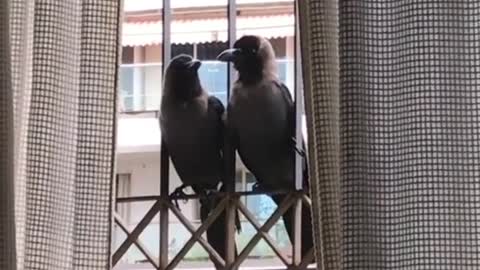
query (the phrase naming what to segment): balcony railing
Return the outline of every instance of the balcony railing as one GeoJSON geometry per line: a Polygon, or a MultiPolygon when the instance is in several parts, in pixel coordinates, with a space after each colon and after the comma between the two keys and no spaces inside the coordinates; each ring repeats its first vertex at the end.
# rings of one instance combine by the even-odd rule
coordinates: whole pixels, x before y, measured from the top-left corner
{"type": "MultiPolygon", "coordinates": [[[[120,68],[120,86],[121,112],[132,112],[151,111],[158,110],[160,106],[160,100],[163,83],[162,80],[162,63],[143,63],[139,64],[123,64],[120,68]]],[[[216,96],[226,105],[227,99],[227,64],[217,61],[202,61],[202,65],[199,70],[199,74],[202,85],[209,93],[216,96]]],[[[280,79],[293,91],[294,59],[277,59],[280,79]]]]}
{"type": "MultiPolygon", "coordinates": [[[[203,224],[191,223],[170,200],[165,192],[159,196],[146,196],[123,198],[117,198],[117,203],[145,202],[150,200],[153,204],[138,224],[134,228],[129,228],[118,214],[115,214],[115,223],[118,228],[125,233],[126,237],[120,241],[113,256],[113,264],[117,265],[127,251],[134,245],[138,250],[137,255],[143,255],[144,261],[150,268],[141,269],[165,269],[172,270],[177,268],[180,262],[192,249],[196,242],[219,264],[225,265],[226,269],[239,269],[246,259],[254,254],[254,248],[263,240],[266,246],[270,247],[273,255],[280,260],[280,265],[270,266],[269,269],[311,269],[316,266],[310,264],[314,258],[313,248],[304,257],[300,257],[300,243],[298,239],[301,228],[301,206],[302,202],[311,205],[311,201],[303,191],[281,191],[267,192],[245,191],[247,192],[223,193],[217,194],[222,198],[220,202],[203,224]],[[253,227],[252,236],[245,244],[238,256],[229,262],[222,259],[218,254],[208,243],[202,235],[224,209],[230,217],[237,209],[246,219],[249,225],[253,227]],[[253,196],[261,194],[287,194],[286,198],[264,222],[258,220],[239,198],[246,196],[253,196]],[[268,232],[272,230],[283,214],[290,209],[295,209],[295,242],[283,249],[278,241],[268,232]],[[175,246],[168,237],[172,232],[168,221],[169,211],[179,220],[178,224],[183,226],[190,235],[185,243],[178,243],[179,251],[174,250],[175,246]],[[154,253],[143,240],[149,236],[144,234],[151,229],[157,229],[156,237],[151,237],[158,242],[162,237],[166,237],[166,249],[161,249],[154,253]],[[160,224],[152,224],[154,217],[160,213],[160,224]],[[159,258],[155,255],[160,253],[159,258]]],[[[179,197],[179,199],[196,199],[199,195],[189,195],[185,197],[179,197]]],[[[228,223],[233,230],[233,220],[228,223]]],[[[232,248],[235,244],[233,237],[231,240],[232,248]]],[[[233,233],[222,232],[234,237],[233,233]]]]}
{"type": "MultiPolygon", "coordinates": [[[[277,207],[270,197],[266,195],[261,194],[252,196],[244,196],[240,199],[242,203],[252,214],[259,224],[264,224],[273,213],[277,207]]],[[[171,214],[169,225],[170,232],[168,241],[169,245],[169,257],[173,258],[190,238],[190,233],[180,221],[171,214]]],[[[151,253],[156,254],[160,252],[158,244],[159,234],[159,221],[157,217],[146,227],[138,239],[151,253]]],[[[275,253],[265,241],[260,241],[256,247],[251,252],[248,257],[252,264],[258,263],[261,260],[267,260],[273,265],[280,265],[283,263],[275,258],[275,253]]],[[[277,222],[271,229],[269,235],[281,251],[291,257],[291,248],[288,235],[283,222],[277,222]]],[[[242,230],[236,236],[236,243],[241,251],[256,234],[256,229],[245,216],[241,215],[241,224],[242,230]]],[[[184,257],[188,264],[205,264],[209,260],[208,253],[200,246],[194,246],[184,257]]],[[[137,248],[134,247],[123,256],[119,264],[128,265],[137,265],[146,262],[144,254],[137,248]]],[[[195,206],[189,203],[185,204],[180,203],[179,210],[185,208],[186,212],[185,217],[191,220],[191,224],[197,229],[201,226],[201,221],[197,218],[193,218],[189,216],[195,206]]],[[[127,237],[122,229],[117,224],[114,229],[114,248],[116,249],[125,241],[127,237]]],[[[138,216],[133,222],[130,215],[126,215],[122,217],[128,230],[132,231],[138,222],[138,216]]],[[[141,208],[146,209],[152,206],[147,202],[143,202],[141,208]]],[[[131,203],[122,203],[128,207],[132,207],[131,203]]],[[[117,214],[121,217],[121,212],[117,214]]]]}

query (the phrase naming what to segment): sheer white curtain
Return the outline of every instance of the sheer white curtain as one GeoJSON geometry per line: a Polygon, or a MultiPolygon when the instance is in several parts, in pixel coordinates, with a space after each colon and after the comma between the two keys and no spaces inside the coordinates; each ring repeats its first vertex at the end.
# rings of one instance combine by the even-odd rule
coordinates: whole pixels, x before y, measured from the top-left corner
{"type": "Polygon", "coordinates": [[[439,1],[433,0],[410,1],[371,0],[301,0],[301,11],[307,119],[309,134],[312,182],[312,198],[316,228],[317,260],[323,269],[480,269],[480,263],[480,4],[478,0],[439,1]]]}
{"type": "Polygon", "coordinates": [[[118,51],[119,47],[119,34],[120,0],[65,0],[59,1],[37,0],[11,0],[0,3],[1,27],[0,60],[2,64],[0,75],[2,93],[0,101],[0,162],[0,269],[15,269],[14,256],[16,250],[16,265],[18,269],[64,270],[69,269],[109,269],[110,262],[112,189],[114,169],[118,51]]]}

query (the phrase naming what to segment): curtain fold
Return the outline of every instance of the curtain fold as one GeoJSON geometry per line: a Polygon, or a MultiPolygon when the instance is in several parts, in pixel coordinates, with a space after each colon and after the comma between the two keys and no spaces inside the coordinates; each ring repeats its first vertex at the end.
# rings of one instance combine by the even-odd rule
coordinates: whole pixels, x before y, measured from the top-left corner
{"type": "Polygon", "coordinates": [[[0,120],[3,130],[0,134],[1,160],[1,190],[0,205],[0,269],[14,269],[12,257],[16,249],[18,269],[66,270],[71,269],[110,269],[112,186],[114,171],[117,89],[117,70],[118,66],[120,1],[112,0],[66,0],[58,1],[36,0],[10,0],[8,9],[2,2],[0,9],[4,23],[0,26],[2,37],[10,37],[11,47],[2,40],[0,55],[2,63],[11,62],[11,68],[3,68],[0,78],[3,92],[1,102],[0,120]],[[4,214],[13,215],[13,193],[13,183],[15,183],[15,234],[5,221],[13,221],[4,214]],[[15,171],[15,178],[2,177],[7,170],[15,171]],[[3,161],[8,158],[15,159],[14,166],[3,161]],[[6,235],[17,242],[2,241],[6,235]],[[15,135],[7,138],[7,131],[15,135]],[[15,152],[8,151],[14,144],[15,152]],[[7,129],[3,128],[8,123],[12,127],[7,129]]]}
{"type": "Polygon", "coordinates": [[[459,1],[309,0],[304,2],[302,28],[306,94],[309,134],[313,139],[311,144],[313,201],[315,206],[317,257],[325,269],[479,269],[480,265],[480,32],[479,24],[480,1],[459,1]]]}
{"type": "Polygon", "coordinates": [[[13,146],[14,142],[13,123],[13,112],[11,84],[10,55],[10,38],[8,10],[9,8],[8,2],[2,1],[0,4],[0,39],[2,42],[0,45],[0,138],[0,269],[8,269],[15,270],[15,240],[14,217],[14,167],[13,169],[14,150],[13,146]]]}
{"type": "Polygon", "coordinates": [[[340,204],[341,150],[340,139],[339,66],[338,35],[338,17],[337,0],[324,0],[320,1],[298,1],[301,45],[302,64],[306,118],[308,138],[308,155],[310,159],[309,173],[312,182],[311,189],[315,246],[318,269],[326,269],[330,270],[341,269],[341,233],[340,204]]]}

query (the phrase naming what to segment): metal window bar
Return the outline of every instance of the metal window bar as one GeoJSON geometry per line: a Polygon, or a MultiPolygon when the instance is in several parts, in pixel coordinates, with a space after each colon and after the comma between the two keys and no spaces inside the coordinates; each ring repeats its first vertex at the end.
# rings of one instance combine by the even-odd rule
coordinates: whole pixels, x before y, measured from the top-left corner
{"type": "MultiPolygon", "coordinates": [[[[226,192],[218,192],[217,196],[223,197],[222,201],[201,226],[196,231],[190,221],[183,216],[178,208],[170,203],[169,192],[169,159],[168,150],[162,141],[161,146],[161,163],[160,196],[141,196],[122,198],[116,198],[116,203],[123,203],[149,201],[155,202],[136,227],[130,233],[124,223],[118,215],[114,215],[115,221],[127,235],[126,239],[115,252],[112,257],[113,267],[117,264],[132,244],[137,246],[154,268],[160,270],[174,269],[196,242],[200,243],[211,257],[226,269],[238,269],[258,242],[263,238],[285,265],[287,269],[310,269],[309,265],[314,258],[314,252],[312,248],[302,259],[300,252],[301,240],[301,210],[302,202],[311,205],[311,201],[303,190],[301,162],[301,156],[297,154],[295,165],[295,185],[296,191],[249,191],[235,192],[235,159],[232,157],[233,165],[228,173],[226,192]],[[292,244],[293,254],[292,263],[288,262],[287,257],[278,248],[268,234],[268,231],[290,207],[295,207],[295,236],[292,244]],[[243,203],[239,200],[239,196],[251,196],[261,194],[265,195],[282,194],[287,194],[286,198],[268,220],[261,226],[243,203]],[[227,236],[226,240],[227,258],[223,260],[201,235],[220,214],[225,208],[228,215],[226,232],[227,236]],[[171,262],[168,257],[169,213],[170,209],[191,234],[193,235],[171,262]],[[238,209],[258,232],[235,259],[234,255],[235,245],[235,213],[238,209]],[[159,263],[140,241],[139,236],[159,212],[160,214],[160,238],[159,263]]],[[[294,57],[295,63],[294,73],[295,87],[294,92],[296,111],[296,140],[298,149],[302,147],[301,115],[302,111],[301,75],[300,50],[298,32],[298,4],[295,0],[295,53],[294,57]]],[[[172,17],[171,0],[163,0],[162,14],[163,20],[163,63],[168,63],[171,58],[171,25],[172,17]]],[[[228,43],[231,48],[236,38],[236,0],[228,0],[227,12],[228,20],[228,43]]],[[[227,90],[227,98],[229,98],[233,82],[234,70],[230,63],[228,67],[227,90]]],[[[192,194],[185,196],[179,196],[178,199],[198,199],[200,195],[192,194]]],[[[167,65],[163,66],[163,74],[167,65]]]]}
{"type": "MultiPolygon", "coordinates": [[[[161,160],[160,169],[161,173],[160,180],[160,189],[162,202],[160,206],[159,234],[160,238],[159,259],[160,257],[159,269],[163,270],[167,268],[169,263],[168,252],[169,226],[169,210],[168,205],[164,202],[168,202],[169,198],[169,157],[165,142],[164,144],[162,140],[161,145],[161,160]]],[[[163,24],[162,22],[163,30],[163,48],[162,46],[163,54],[163,76],[165,73],[166,69],[171,57],[171,17],[172,19],[170,0],[163,0],[162,16],[163,24]]]]}
{"type": "MultiPolygon", "coordinates": [[[[235,193],[235,160],[236,154],[226,135],[224,158],[228,164],[226,164],[226,177],[225,181],[228,203],[226,207],[226,238],[225,249],[226,247],[225,269],[234,269],[233,265],[235,261],[235,225],[236,203],[239,197],[235,193]]],[[[233,47],[236,37],[236,0],[228,0],[227,8],[228,26],[228,38],[229,48],[233,47]]],[[[227,100],[229,100],[233,84],[234,72],[233,65],[228,62],[227,93],[227,100]]]]}
{"type": "MultiPolygon", "coordinates": [[[[295,19],[294,30],[294,82],[295,110],[296,114],[295,119],[295,140],[297,149],[302,149],[303,136],[301,128],[302,120],[301,114],[302,110],[302,103],[301,82],[300,78],[301,64],[299,60],[300,58],[300,47],[298,42],[299,38],[298,25],[298,12],[297,1],[295,1],[294,8],[295,19]]],[[[294,237],[292,247],[293,261],[293,265],[298,266],[301,264],[301,247],[302,209],[302,200],[297,199],[294,205],[294,216],[295,214],[294,223],[294,237]]],[[[295,161],[295,190],[303,190],[302,162],[302,157],[296,152],[295,161]]]]}

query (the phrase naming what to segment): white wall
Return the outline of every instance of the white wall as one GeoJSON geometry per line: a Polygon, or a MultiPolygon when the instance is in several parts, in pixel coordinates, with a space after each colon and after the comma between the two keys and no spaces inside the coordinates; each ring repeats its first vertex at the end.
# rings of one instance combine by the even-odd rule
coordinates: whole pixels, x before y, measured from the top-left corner
{"type": "MultiPolygon", "coordinates": [[[[130,196],[139,196],[160,195],[160,152],[150,152],[148,153],[139,153],[119,154],[117,158],[117,173],[127,173],[131,174],[131,187],[130,196]]],[[[128,219],[129,224],[133,225],[137,224],[148,210],[153,204],[153,202],[139,202],[137,203],[131,203],[130,211],[131,215],[128,219]]],[[[197,202],[192,200],[187,203],[179,200],[179,205],[184,215],[189,219],[194,219],[195,216],[193,207],[197,202]]],[[[175,188],[179,186],[181,182],[172,165],[170,167],[170,192],[173,192],[175,188]]],[[[170,213],[170,221],[175,222],[178,220],[170,213]]],[[[158,217],[156,217],[153,222],[158,224],[158,217]]]]}

